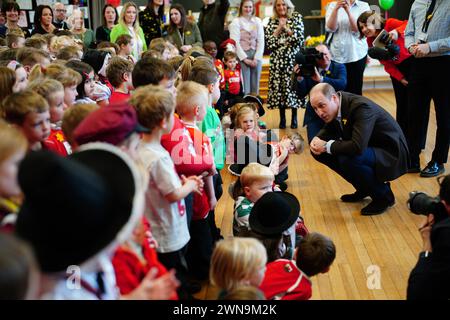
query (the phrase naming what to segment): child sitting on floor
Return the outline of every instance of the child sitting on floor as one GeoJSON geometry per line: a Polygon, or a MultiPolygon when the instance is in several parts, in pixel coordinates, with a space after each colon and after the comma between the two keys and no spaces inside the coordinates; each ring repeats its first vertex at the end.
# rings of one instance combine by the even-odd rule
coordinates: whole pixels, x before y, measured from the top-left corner
{"type": "Polygon", "coordinates": [[[243,169],[238,181],[234,186],[234,191],[236,199],[234,206],[233,232],[234,236],[239,236],[242,232],[242,230],[247,230],[249,226],[249,216],[255,202],[263,195],[267,192],[273,191],[274,176],[272,171],[267,167],[257,163],[250,163],[243,169]]]}
{"type": "Polygon", "coordinates": [[[279,259],[268,263],[264,279],[259,288],[264,292],[267,299],[282,300],[307,300],[311,298],[312,294],[312,283],[309,277],[322,273],[328,272],[336,256],[336,249],[332,240],[325,236],[315,232],[309,234],[304,237],[298,246],[296,251],[295,260],[279,259]]]}
{"type": "Polygon", "coordinates": [[[250,238],[228,238],[217,243],[212,256],[210,274],[210,280],[212,284],[220,288],[219,299],[226,296],[229,292],[243,285],[248,285],[258,287],[262,281],[265,271],[267,259],[266,249],[258,240],[250,238]]]}

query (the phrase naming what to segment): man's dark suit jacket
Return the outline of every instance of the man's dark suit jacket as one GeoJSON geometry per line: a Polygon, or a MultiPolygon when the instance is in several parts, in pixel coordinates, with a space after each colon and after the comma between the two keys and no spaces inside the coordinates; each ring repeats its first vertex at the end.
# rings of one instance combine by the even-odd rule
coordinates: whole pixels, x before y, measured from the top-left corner
{"type": "Polygon", "coordinates": [[[408,281],[407,298],[413,300],[442,299],[446,300],[450,299],[450,217],[433,225],[431,235],[432,253],[427,257],[421,256],[411,273],[408,281]]]}
{"type": "Polygon", "coordinates": [[[371,147],[374,151],[376,159],[375,168],[376,177],[381,181],[388,181],[396,179],[407,171],[409,159],[409,155],[406,140],[401,129],[393,117],[385,110],[381,107],[365,97],[343,92],[338,92],[342,96],[341,103],[341,126],[339,126],[339,122],[335,120],[329,123],[316,135],[323,140],[336,140],[331,146],[331,154],[338,156],[342,155],[349,156],[357,156],[362,154],[366,148],[371,147]]]}

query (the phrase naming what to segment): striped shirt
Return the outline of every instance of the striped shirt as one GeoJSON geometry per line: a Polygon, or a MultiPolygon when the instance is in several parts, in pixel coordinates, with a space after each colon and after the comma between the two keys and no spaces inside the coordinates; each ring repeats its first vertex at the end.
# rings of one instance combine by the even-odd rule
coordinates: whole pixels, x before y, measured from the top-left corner
{"type": "MultiPolygon", "coordinates": [[[[427,31],[427,38],[426,40],[429,44],[431,52],[427,57],[433,57],[446,55],[450,55],[450,0],[437,0],[433,13],[433,15],[427,31]]],[[[405,47],[408,48],[412,45],[420,42],[424,22],[426,13],[432,1],[433,0],[416,0],[413,4],[411,8],[409,19],[405,32],[405,47]]]]}

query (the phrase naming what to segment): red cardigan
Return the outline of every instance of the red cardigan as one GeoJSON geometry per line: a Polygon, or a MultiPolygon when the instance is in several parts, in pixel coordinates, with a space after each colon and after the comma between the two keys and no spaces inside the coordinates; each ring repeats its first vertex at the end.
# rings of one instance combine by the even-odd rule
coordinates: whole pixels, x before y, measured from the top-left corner
{"type": "MultiPolygon", "coordinates": [[[[380,60],[380,63],[383,64],[387,73],[398,81],[403,80],[404,76],[396,66],[411,56],[405,47],[405,29],[408,22],[407,20],[399,20],[392,18],[386,20],[384,29],[389,32],[395,29],[398,33],[398,39],[396,43],[400,48],[400,52],[397,60],[380,60]]],[[[375,37],[370,37],[366,39],[370,48],[371,46],[372,48],[375,37]]]]}

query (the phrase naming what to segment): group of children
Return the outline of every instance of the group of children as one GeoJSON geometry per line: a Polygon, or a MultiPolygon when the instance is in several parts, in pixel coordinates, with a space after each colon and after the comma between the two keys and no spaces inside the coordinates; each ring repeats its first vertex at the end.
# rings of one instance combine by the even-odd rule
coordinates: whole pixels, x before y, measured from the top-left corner
{"type": "Polygon", "coordinates": [[[190,299],[199,289],[199,282],[209,280],[221,289],[220,299],[309,299],[311,295],[311,276],[328,270],[335,257],[335,249],[331,240],[319,234],[308,232],[300,215],[300,204],[294,195],[279,190],[286,188],[288,154],[302,151],[302,136],[295,135],[278,139],[259,118],[264,112],[262,100],[257,96],[235,97],[241,90],[236,57],[232,52],[225,53],[226,70],[216,58],[217,47],[211,42],[205,42],[205,50],[196,47],[184,57],[177,56],[175,48],[161,39],[155,39],[138,62],[131,58],[132,38],[120,36],[115,44],[103,43],[100,49],[82,50],[79,43],[67,35],[35,36],[34,41],[22,41],[21,34],[12,32],[8,39],[8,49],[0,50],[1,121],[0,126],[0,226],[0,296],[14,298],[83,299],[190,299]],[[225,168],[227,151],[240,167],[232,192],[235,201],[233,231],[235,237],[223,240],[215,221],[215,208],[222,195],[221,170],[225,168]],[[266,155],[252,161],[250,156],[239,162],[239,143],[243,138],[246,154],[267,150],[266,155]],[[12,262],[22,267],[13,269],[12,262]]]}

